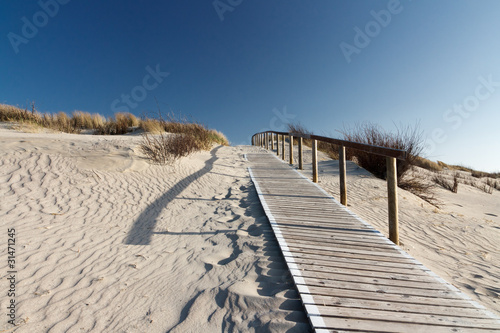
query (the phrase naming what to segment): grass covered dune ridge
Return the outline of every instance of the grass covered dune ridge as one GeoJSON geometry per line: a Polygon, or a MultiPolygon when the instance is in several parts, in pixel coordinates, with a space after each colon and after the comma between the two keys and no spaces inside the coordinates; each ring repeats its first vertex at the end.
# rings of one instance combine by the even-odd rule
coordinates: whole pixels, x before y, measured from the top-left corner
{"type": "Polygon", "coordinates": [[[167,132],[174,133],[192,133],[206,131],[210,139],[219,144],[224,145],[229,145],[227,138],[221,133],[215,130],[206,128],[203,124],[192,122],[190,123],[185,120],[176,120],[173,116],[168,116],[167,120],[144,117],[139,118],[132,114],[127,112],[123,112],[117,113],[112,117],[107,118],[99,114],[80,111],[73,111],[70,117],[65,112],[51,113],[42,113],[37,110],[32,102],[31,110],[25,109],[10,105],[0,104],[0,121],[15,122],[19,122],[28,125],[41,127],[69,133],[80,133],[85,130],[93,130],[93,134],[109,135],[120,134],[125,134],[136,128],[142,129],[146,132],[155,133],[167,132]]]}
{"type": "MultiPolygon", "coordinates": [[[[80,133],[84,132],[92,134],[103,135],[116,135],[125,134],[137,129],[142,129],[145,133],[145,144],[153,139],[148,137],[148,133],[155,134],[169,133],[180,134],[182,138],[190,144],[190,149],[199,150],[208,150],[213,144],[226,145],[230,145],[224,134],[216,130],[207,128],[205,125],[195,122],[189,122],[185,120],[177,120],[172,116],[168,116],[166,120],[162,119],[161,114],[159,119],[144,117],[139,118],[132,114],[127,112],[119,113],[115,113],[114,116],[107,118],[99,114],[80,111],[74,111],[69,117],[65,112],[51,113],[42,113],[36,110],[34,103],[31,103],[31,110],[25,109],[10,105],[0,104],[0,121],[9,122],[16,122],[20,123],[21,129],[35,131],[41,128],[45,128],[66,133],[80,133]]],[[[181,139],[176,139],[178,143],[181,139]]]]}

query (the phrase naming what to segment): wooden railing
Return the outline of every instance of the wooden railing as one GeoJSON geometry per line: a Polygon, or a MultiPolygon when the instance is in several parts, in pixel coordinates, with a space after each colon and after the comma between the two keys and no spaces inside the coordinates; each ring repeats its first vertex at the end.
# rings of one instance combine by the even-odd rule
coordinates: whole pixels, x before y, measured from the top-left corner
{"type": "Polygon", "coordinates": [[[312,181],[318,183],[318,173],[317,142],[321,141],[339,146],[339,160],[340,202],[347,207],[346,174],[346,158],[345,149],[350,148],[386,157],[387,173],[388,204],[389,232],[389,239],[399,246],[398,215],[397,180],[397,159],[401,160],[405,160],[407,156],[407,152],[403,150],[393,149],[337,139],[309,134],[292,133],[272,131],[267,131],[254,134],[252,137],[252,145],[260,146],[269,149],[274,150],[276,145],[276,154],[280,156],[280,143],[281,147],[282,159],[285,160],[285,154],[286,138],[288,138],[289,156],[289,161],[290,165],[294,165],[294,138],[298,138],[298,169],[303,170],[303,139],[308,139],[312,141],[312,181]]]}

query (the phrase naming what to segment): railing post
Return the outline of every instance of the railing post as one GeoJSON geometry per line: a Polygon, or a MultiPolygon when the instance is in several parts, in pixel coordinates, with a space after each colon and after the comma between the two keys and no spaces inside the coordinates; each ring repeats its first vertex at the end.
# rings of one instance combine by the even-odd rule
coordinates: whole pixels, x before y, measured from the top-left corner
{"type": "Polygon", "coordinates": [[[282,160],[285,160],[285,136],[283,133],[282,138],[282,160]]]}
{"type": "Polygon", "coordinates": [[[271,137],[271,150],[274,151],[274,133],[270,133],[271,137]]]}
{"type": "Polygon", "coordinates": [[[302,145],[303,141],[302,137],[299,137],[298,142],[298,151],[299,165],[299,169],[302,170],[303,170],[303,156],[302,145]]]}
{"type": "Polygon", "coordinates": [[[397,177],[396,158],[390,157],[386,157],[387,169],[387,177],[388,199],[389,223],[389,239],[398,246],[399,244],[398,216],[398,208],[397,185],[397,177]]]}
{"type": "Polygon", "coordinates": [[[264,135],[265,135],[265,146],[266,150],[269,149],[269,133],[266,132],[264,135]]]}
{"type": "Polygon", "coordinates": [[[347,206],[346,182],[346,164],[345,151],[345,147],[340,145],[339,150],[339,165],[340,187],[340,199],[341,203],[345,206],[347,206]]]}
{"type": "Polygon", "coordinates": [[[289,164],[292,165],[293,165],[293,137],[290,133],[289,138],[289,164]]]}
{"type": "Polygon", "coordinates": [[[318,170],[317,151],[317,140],[313,140],[312,143],[312,167],[313,177],[312,181],[316,183],[318,182],[318,170]]]}
{"type": "Polygon", "coordinates": [[[276,153],[278,157],[279,155],[279,150],[280,140],[280,136],[279,134],[275,135],[277,136],[277,149],[276,147],[277,152],[276,153]]]}

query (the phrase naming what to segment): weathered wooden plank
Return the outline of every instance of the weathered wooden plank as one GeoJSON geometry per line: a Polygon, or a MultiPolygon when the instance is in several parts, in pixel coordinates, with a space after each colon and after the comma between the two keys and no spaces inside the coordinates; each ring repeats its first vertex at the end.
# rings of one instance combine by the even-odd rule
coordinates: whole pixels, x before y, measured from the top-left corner
{"type": "Polygon", "coordinates": [[[404,274],[421,275],[429,275],[424,271],[423,271],[421,266],[415,264],[413,265],[409,265],[405,263],[399,263],[387,261],[375,261],[371,259],[347,258],[329,256],[328,258],[322,255],[318,255],[306,253],[293,253],[293,260],[298,263],[310,264],[312,263],[320,268],[324,266],[326,270],[328,267],[339,268],[346,267],[346,269],[356,269],[362,271],[380,271],[387,272],[387,271],[404,274]]]}
{"type": "Polygon", "coordinates": [[[427,274],[421,275],[408,274],[407,272],[400,272],[397,270],[389,270],[387,267],[382,270],[366,270],[348,266],[347,265],[337,264],[337,266],[329,266],[300,262],[296,261],[302,276],[308,276],[308,274],[314,274],[311,276],[315,276],[323,278],[328,278],[328,276],[336,276],[354,277],[358,276],[363,277],[369,277],[379,279],[389,279],[392,281],[412,281],[426,283],[435,283],[436,281],[434,278],[427,274]]]}
{"type": "Polygon", "coordinates": [[[379,320],[355,318],[348,318],[330,317],[326,316],[322,318],[325,323],[325,328],[335,330],[343,329],[348,330],[365,330],[371,332],[401,332],[424,333],[444,333],[481,332],[483,333],[488,332],[483,328],[478,328],[438,325],[433,325],[417,323],[409,323],[386,320],[379,320]]]}
{"type": "MultiPolygon", "coordinates": [[[[294,247],[306,250],[315,250],[337,252],[341,251],[341,252],[357,254],[365,254],[396,258],[401,258],[401,254],[393,249],[380,249],[375,251],[370,247],[362,244],[358,245],[348,245],[340,243],[330,244],[325,242],[321,243],[312,244],[309,242],[295,242],[291,240],[287,240],[288,246],[292,245],[294,247]]],[[[405,261],[408,259],[404,257],[405,261]]]]}
{"type": "Polygon", "coordinates": [[[351,282],[358,283],[402,287],[423,289],[428,290],[444,290],[449,291],[449,289],[444,285],[435,280],[423,279],[419,281],[404,279],[397,279],[392,276],[386,278],[379,276],[369,276],[358,274],[346,274],[343,270],[338,273],[334,271],[326,272],[321,272],[308,270],[303,266],[298,265],[300,268],[304,268],[301,272],[301,276],[310,278],[314,278],[323,280],[351,282]]]}
{"type": "Polygon", "coordinates": [[[366,251],[361,251],[348,249],[344,250],[343,249],[331,250],[321,250],[295,247],[294,250],[298,254],[302,253],[306,253],[327,256],[334,256],[346,258],[350,258],[365,259],[382,261],[398,263],[411,264],[416,264],[412,259],[404,257],[398,257],[386,256],[382,254],[373,254],[366,251]]]}
{"type": "Polygon", "coordinates": [[[388,316],[390,316],[390,321],[406,323],[455,327],[493,329],[500,329],[500,325],[490,318],[469,318],[465,317],[431,314],[433,315],[425,315],[418,313],[413,313],[394,311],[390,313],[386,311],[377,309],[371,309],[349,308],[326,306],[317,306],[320,314],[326,316],[347,318],[345,317],[379,320],[384,318],[386,322],[388,316]]]}
{"type": "Polygon", "coordinates": [[[379,239],[377,238],[362,237],[354,238],[350,235],[346,236],[342,234],[332,234],[329,232],[310,232],[306,234],[299,234],[295,232],[291,232],[284,230],[282,230],[283,235],[286,235],[287,239],[305,240],[309,240],[317,242],[337,242],[335,241],[357,244],[361,238],[366,246],[371,246],[375,248],[379,247],[383,248],[391,246],[385,243],[381,243],[379,239]]]}
{"type": "Polygon", "coordinates": [[[307,286],[314,286],[331,288],[362,291],[385,294],[409,295],[414,296],[433,297],[443,299],[458,299],[463,300],[462,296],[448,288],[439,290],[431,289],[425,289],[409,288],[396,286],[366,283],[361,283],[346,281],[337,281],[322,279],[303,277],[307,286]]]}
{"type": "Polygon", "coordinates": [[[308,244],[313,245],[321,244],[327,246],[332,246],[337,245],[342,247],[363,248],[369,251],[385,251],[394,252],[393,248],[386,244],[372,243],[364,243],[360,244],[354,241],[350,240],[332,239],[333,238],[325,239],[321,240],[321,243],[318,242],[318,237],[310,237],[299,235],[294,236],[290,235],[286,235],[285,239],[289,245],[297,244],[308,245],[308,244]]]}
{"type": "MultiPolygon", "coordinates": [[[[430,297],[414,295],[380,293],[350,289],[344,289],[327,287],[307,286],[308,293],[313,295],[314,299],[320,299],[319,296],[332,297],[339,297],[358,298],[364,300],[381,301],[385,301],[393,303],[407,303],[418,304],[428,306],[445,306],[455,308],[474,308],[473,304],[463,299],[445,299],[437,297],[430,297]]],[[[299,292],[305,292],[300,285],[298,285],[299,292]]],[[[316,304],[322,304],[320,300],[316,304]]]]}
{"type": "Polygon", "coordinates": [[[390,302],[386,300],[368,300],[357,298],[352,298],[344,296],[340,297],[322,296],[314,296],[314,302],[309,303],[303,302],[306,304],[313,304],[317,305],[350,308],[354,308],[369,309],[385,311],[393,311],[399,313],[416,313],[433,315],[456,316],[462,318],[469,318],[492,319],[488,316],[481,309],[475,308],[466,308],[437,305],[427,304],[423,305],[410,302],[390,302]]]}

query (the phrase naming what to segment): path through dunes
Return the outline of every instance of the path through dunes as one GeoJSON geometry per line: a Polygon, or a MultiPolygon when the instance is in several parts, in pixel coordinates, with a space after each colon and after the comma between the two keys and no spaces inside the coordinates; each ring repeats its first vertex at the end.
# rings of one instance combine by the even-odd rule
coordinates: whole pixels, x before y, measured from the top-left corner
{"type": "MultiPolygon", "coordinates": [[[[256,148],[222,147],[212,151],[199,153],[182,160],[174,166],[164,167],[149,165],[137,158],[136,144],[138,139],[129,137],[113,138],[116,148],[92,135],[86,140],[69,135],[58,135],[57,141],[42,134],[28,146],[20,137],[11,137],[1,132],[0,143],[9,149],[0,150],[0,221],[3,229],[16,227],[16,258],[18,274],[17,295],[17,332],[125,332],[250,331],[257,330],[302,332],[310,329],[301,304],[248,175],[243,153],[256,148]],[[99,169],[99,163],[92,163],[92,170],[82,160],[84,156],[75,150],[98,149],[104,144],[117,159],[134,159],[134,167],[117,170],[108,164],[99,169]],[[69,140],[68,149],[55,154],[60,141],[69,140]],[[121,153],[128,144],[130,149],[126,155],[121,153]]],[[[2,275],[7,272],[5,259],[0,264],[2,275]]],[[[8,298],[1,297],[1,308],[7,307],[8,298]]],[[[10,328],[4,320],[0,325],[1,330],[10,328]]],[[[1,288],[6,288],[6,280],[3,275],[1,288]]]]}

